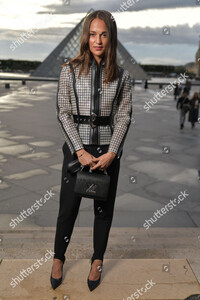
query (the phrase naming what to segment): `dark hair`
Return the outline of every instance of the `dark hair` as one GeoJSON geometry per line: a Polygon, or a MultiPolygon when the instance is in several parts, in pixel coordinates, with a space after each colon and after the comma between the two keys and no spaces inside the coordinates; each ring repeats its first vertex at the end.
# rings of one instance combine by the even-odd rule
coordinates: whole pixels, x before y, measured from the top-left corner
{"type": "Polygon", "coordinates": [[[117,28],[116,23],[111,13],[107,11],[103,10],[96,10],[96,11],[89,13],[86,17],[84,21],[82,33],[80,41],[80,47],[79,54],[74,58],[62,65],[63,66],[67,65],[68,63],[75,64],[74,69],[80,65],[81,67],[79,73],[79,78],[84,70],[88,74],[90,65],[92,61],[93,55],[89,48],[89,39],[90,25],[92,21],[96,18],[98,18],[104,21],[107,28],[108,34],[108,44],[104,55],[105,59],[105,70],[106,76],[104,82],[107,83],[116,80],[119,76],[119,68],[117,62],[117,28]]]}
{"type": "Polygon", "coordinates": [[[192,99],[195,99],[196,94],[198,99],[199,97],[198,92],[195,92],[193,95],[192,99]]]}

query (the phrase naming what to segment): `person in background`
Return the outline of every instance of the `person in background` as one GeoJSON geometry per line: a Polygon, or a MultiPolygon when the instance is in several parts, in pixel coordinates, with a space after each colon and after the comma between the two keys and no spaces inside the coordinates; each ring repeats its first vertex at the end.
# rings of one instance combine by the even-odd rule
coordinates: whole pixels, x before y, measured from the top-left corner
{"type": "Polygon", "coordinates": [[[187,113],[190,109],[189,100],[187,96],[187,93],[185,92],[184,91],[182,95],[178,100],[176,106],[177,109],[180,109],[180,129],[183,129],[184,127],[185,117],[187,113]]]}
{"type": "Polygon", "coordinates": [[[181,82],[179,85],[179,95],[181,95],[183,88],[183,84],[181,82]]]}
{"type": "Polygon", "coordinates": [[[200,100],[197,92],[195,92],[191,100],[190,101],[190,110],[188,118],[188,121],[191,122],[191,128],[194,128],[195,126],[195,124],[198,120],[199,112],[199,108],[200,100]]]}
{"type": "Polygon", "coordinates": [[[144,88],[147,89],[148,89],[148,80],[145,80],[144,88]]]}
{"type": "Polygon", "coordinates": [[[178,83],[175,84],[174,95],[174,100],[176,100],[180,93],[180,91],[178,83]]]}
{"type": "Polygon", "coordinates": [[[191,88],[191,82],[187,80],[184,88],[183,92],[187,93],[187,95],[189,95],[191,88]]]}

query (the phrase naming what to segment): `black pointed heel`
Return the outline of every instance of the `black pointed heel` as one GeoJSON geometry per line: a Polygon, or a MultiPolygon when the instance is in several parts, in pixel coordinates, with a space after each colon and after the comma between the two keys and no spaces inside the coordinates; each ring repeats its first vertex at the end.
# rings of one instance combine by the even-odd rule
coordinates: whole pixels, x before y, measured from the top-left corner
{"type": "MultiPolygon", "coordinates": [[[[103,265],[103,262],[101,265],[97,266],[98,271],[100,272],[100,276],[98,280],[95,281],[89,280],[89,276],[88,275],[87,283],[90,291],[92,291],[99,286],[99,285],[101,281],[101,277],[103,265]]],[[[92,264],[94,260],[92,258],[91,260],[91,267],[90,271],[91,273],[92,265],[92,264]]],[[[90,276],[90,273],[89,274],[90,276]]]]}
{"type": "Polygon", "coordinates": [[[52,277],[52,272],[51,270],[51,275],[50,279],[51,285],[54,290],[62,283],[63,273],[63,264],[62,266],[62,274],[61,278],[56,279],[52,277]]]}

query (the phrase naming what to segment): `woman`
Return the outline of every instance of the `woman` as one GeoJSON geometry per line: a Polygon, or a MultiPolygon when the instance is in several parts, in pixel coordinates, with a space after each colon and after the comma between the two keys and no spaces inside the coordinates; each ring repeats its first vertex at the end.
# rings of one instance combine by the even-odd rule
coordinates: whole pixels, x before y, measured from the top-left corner
{"type": "Polygon", "coordinates": [[[200,100],[198,96],[198,94],[199,93],[195,92],[192,99],[190,101],[190,110],[188,118],[188,121],[191,122],[191,128],[194,128],[195,126],[195,122],[199,121],[198,120],[199,110],[199,106],[200,100]]]}
{"type": "Polygon", "coordinates": [[[74,196],[74,186],[76,176],[71,176],[67,169],[68,163],[78,157],[80,164],[98,172],[106,170],[111,180],[107,201],[98,201],[94,199],[94,212],[95,216],[93,236],[94,250],[91,260],[91,268],[87,283],[90,291],[96,288],[100,282],[104,254],[107,246],[108,238],[113,216],[113,212],[117,187],[118,177],[120,166],[120,159],[122,154],[124,141],[128,131],[131,122],[132,110],[132,97],[130,77],[128,71],[119,68],[117,64],[117,27],[114,19],[108,11],[99,10],[91,13],[87,16],[84,22],[81,38],[80,52],[75,58],[63,65],[58,86],[57,109],[58,122],[65,136],[65,142],[63,146],[64,157],[62,171],[62,176],[60,196],[60,206],[58,215],[54,249],[54,258],[51,276],[51,284],[54,289],[61,284],[63,275],[62,271],[65,260],[65,253],[68,246],[80,205],[81,197],[74,196]],[[69,64],[73,67],[76,83],[76,88],[80,113],[80,123],[78,126],[76,101],[73,83],[73,77],[69,64]],[[90,119],[92,115],[95,119],[90,119]]]}

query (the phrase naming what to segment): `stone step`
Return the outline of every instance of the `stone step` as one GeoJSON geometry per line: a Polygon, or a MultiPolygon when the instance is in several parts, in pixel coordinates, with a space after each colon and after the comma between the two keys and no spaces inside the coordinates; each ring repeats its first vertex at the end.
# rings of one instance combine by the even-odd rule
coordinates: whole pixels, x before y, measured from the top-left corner
{"type": "Polygon", "coordinates": [[[135,298],[130,298],[137,290],[145,286],[148,280],[153,280],[157,284],[138,298],[143,299],[184,299],[192,294],[200,294],[199,286],[200,278],[200,253],[199,228],[152,228],[148,230],[143,228],[111,227],[108,244],[104,259],[104,272],[102,278],[102,283],[97,290],[90,293],[85,282],[90,268],[89,260],[93,252],[93,229],[89,227],[75,227],[66,254],[66,262],[64,270],[65,275],[63,284],[55,291],[52,290],[49,281],[49,276],[52,264],[52,257],[15,287],[11,287],[10,282],[19,275],[20,271],[29,267],[34,264],[37,260],[45,256],[48,250],[53,251],[55,231],[54,227],[31,227],[14,230],[3,227],[0,231],[0,276],[1,274],[0,300],[7,299],[35,299],[39,300],[50,299],[55,300],[62,299],[73,300],[96,299],[101,300],[124,299],[129,300],[135,298]]]}
{"type": "MultiPolygon", "coordinates": [[[[107,250],[105,254],[105,258],[177,258],[200,259],[200,228],[152,228],[148,230],[141,228],[119,227],[121,228],[111,227],[108,243],[107,250]]],[[[53,227],[30,227],[26,228],[16,229],[1,228],[0,233],[0,258],[36,258],[48,249],[53,249],[54,244],[55,228],[53,227]]],[[[90,258],[93,248],[93,229],[90,227],[74,227],[73,233],[66,253],[68,258],[74,259],[81,258],[90,258]]]]}
{"type": "Polygon", "coordinates": [[[1,284],[0,291],[0,299],[19,300],[60,300],[128,300],[135,299],[170,300],[182,300],[193,294],[200,294],[200,287],[190,266],[186,259],[104,259],[104,261],[101,284],[94,291],[90,292],[87,285],[87,279],[90,269],[89,259],[67,260],[64,266],[64,275],[63,282],[56,290],[52,290],[49,279],[52,265],[51,259],[40,257],[40,263],[36,264],[37,260],[33,259],[4,259],[1,264],[0,271],[1,284]]]}

